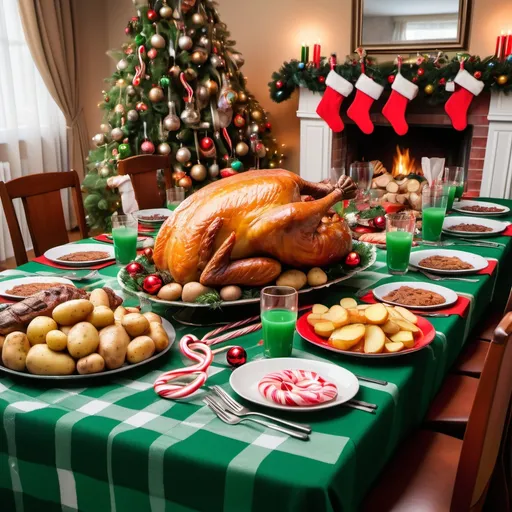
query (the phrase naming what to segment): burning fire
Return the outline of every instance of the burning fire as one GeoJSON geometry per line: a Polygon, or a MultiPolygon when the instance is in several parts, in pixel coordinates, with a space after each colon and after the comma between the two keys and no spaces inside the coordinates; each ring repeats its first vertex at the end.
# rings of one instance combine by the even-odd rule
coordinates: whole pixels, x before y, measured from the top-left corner
{"type": "Polygon", "coordinates": [[[396,154],[393,159],[393,163],[392,172],[393,177],[401,176],[405,176],[416,171],[416,164],[415,159],[410,157],[410,150],[407,148],[401,150],[397,144],[396,149],[396,154]]]}

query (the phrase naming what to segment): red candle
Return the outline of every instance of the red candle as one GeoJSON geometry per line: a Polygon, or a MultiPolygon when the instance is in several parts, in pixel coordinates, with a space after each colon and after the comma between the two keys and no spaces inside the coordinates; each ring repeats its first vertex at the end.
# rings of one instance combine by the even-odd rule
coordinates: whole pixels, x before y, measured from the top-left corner
{"type": "Polygon", "coordinates": [[[506,38],[505,49],[505,57],[512,54],[512,34],[510,30],[509,30],[506,38]]]}
{"type": "Polygon", "coordinates": [[[505,47],[506,41],[506,37],[503,32],[503,29],[500,36],[498,36],[496,44],[496,49],[495,54],[496,58],[503,59],[505,52],[506,48],[505,47]]]}
{"type": "Polygon", "coordinates": [[[313,62],[315,67],[318,68],[320,67],[321,55],[321,47],[319,43],[318,43],[314,45],[313,56],[313,62]]]}

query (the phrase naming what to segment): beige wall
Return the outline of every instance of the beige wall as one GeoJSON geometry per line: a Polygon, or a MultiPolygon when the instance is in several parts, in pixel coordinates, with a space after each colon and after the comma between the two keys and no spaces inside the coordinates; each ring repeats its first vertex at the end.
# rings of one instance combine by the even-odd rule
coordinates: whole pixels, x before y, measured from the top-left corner
{"type": "MultiPolygon", "coordinates": [[[[335,51],[341,60],[351,50],[351,12],[352,0],[249,0],[219,0],[219,12],[244,56],[246,63],[243,69],[248,79],[248,86],[266,109],[270,112],[275,134],[281,142],[286,144],[288,157],[286,168],[299,171],[299,123],[295,114],[297,103],[297,97],[278,105],[270,101],[267,84],[273,71],[278,69],[283,61],[299,56],[300,42],[306,39],[311,44],[320,39],[324,55],[335,51]]],[[[102,81],[112,67],[104,53],[110,48],[119,47],[124,40],[124,28],[134,12],[131,0],[90,0],[86,2],[74,0],[82,16],[77,21],[79,28],[79,45],[83,77],[83,104],[91,137],[97,130],[101,116],[95,104],[101,100],[102,81]],[[97,15],[105,4],[103,17],[97,15]]],[[[512,28],[512,2],[508,0],[474,0],[469,52],[486,56],[493,53],[496,34],[502,29],[512,28]]]]}

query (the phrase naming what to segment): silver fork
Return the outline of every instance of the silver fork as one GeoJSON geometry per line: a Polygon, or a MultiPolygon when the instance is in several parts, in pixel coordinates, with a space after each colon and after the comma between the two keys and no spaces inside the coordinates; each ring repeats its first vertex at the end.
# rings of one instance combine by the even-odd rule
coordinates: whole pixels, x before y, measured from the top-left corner
{"type": "Polygon", "coordinates": [[[433,281],[442,281],[446,280],[457,281],[469,282],[473,283],[477,283],[479,281],[476,279],[472,279],[456,277],[445,277],[433,274],[429,272],[422,269],[418,269],[418,271],[429,279],[433,281]]]}
{"type": "Polygon", "coordinates": [[[241,418],[227,411],[217,402],[213,398],[206,396],[203,400],[218,417],[224,422],[231,425],[235,425],[246,421],[250,421],[293,437],[304,441],[309,440],[309,435],[304,433],[288,429],[268,422],[253,418],[241,418]]]}
{"type": "Polygon", "coordinates": [[[265,418],[275,422],[308,434],[312,431],[310,426],[284,420],[280,418],[258,412],[251,411],[236,401],[219,386],[215,385],[210,387],[210,390],[216,394],[228,408],[228,410],[237,416],[241,417],[246,416],[257,416],[265,418]]]}
{"type": "Polygon", "coordinates": [[[79,281],[91,279],[95,278],[98,274],[98,270],[92,270],[87,274],[83,276],[79,276],[76,272],[64,273],[58,274],[49,272],[41,271],[35,272],[35,274],[45,277],[58,277],[68,279],[74,281],[79,281]]]}

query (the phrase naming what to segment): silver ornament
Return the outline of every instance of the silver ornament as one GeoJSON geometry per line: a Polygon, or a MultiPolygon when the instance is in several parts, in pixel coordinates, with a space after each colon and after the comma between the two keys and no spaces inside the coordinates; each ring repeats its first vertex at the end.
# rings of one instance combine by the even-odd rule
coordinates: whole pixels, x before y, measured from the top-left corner
{"type": "Polygon", "coordinates": [[[216,178],[219,174],[220,170],[219,165],[215,163],[215,164],[210,165],[208,169],[208,174],[210,178],[216,178]]]}
{"type": "Polygon", "coordinates": [[[128,121],[134,122],[138,120],[139,119],[139,115],[137,111],[134,109],[132,109],[128,111],[127,116],[128,121]]]}
{"type": "Polygon", "coordinates": [[[112,128],[111,135],[112,139],[116,141],[116,142],[120,142],[124,137],[124,133],[122,129],[117,127],[113,129],[112,128]]]}
{"type": "Polygon", "coordinates": [[[200,122],[200,116],[199,112],[195,108],[195,103],[193,100],[185,104],[185,108],[181,114],[181,120],[187,125],[194,125],[200,122]]]}
{"type": "Polygon", "coordinates": [[[102,123],[100,126],[100,128],[101,132],[105,134],[110,132],[112,128],[110,124],[106,123],[102,123]]]}
{"type": "Polygon", "coordinates": [[[126,59],[121,59],[117,64],[117,68],[119,71],[123,71],[127,69],[128,65],[128,63],[126,59]]]}
{"type": "Polygon", "coordinates": [[[110,172],[110,168],[109,170],[108,166],[103,166],[99,169],[98,173],[101,177],[105,178],[109,176],[110,172]]]}
{"type": "Polygon", "coordinates": [[[96,144],[98,146],[104,145],[106,141],[105,135],[102,133],[97,133],[99,134],[95,134],[92,139],[95,145],[96,144]]]}
{"type": "Polygon", "coordinates": [[[191,158],[191,153],[189,149],[185,147],[181,147],[176,153],[176,160],[180,163],[184,163],[188,162],[191,158]]]}
{"type": "Polygon", "coordinates": [[[202,35],[199,40],[199,45],[200,45],[206,48],[210,45],[210,40],[206,35],[202,35]]]}
{"type": "Polygon", "coordinates": [[[121,114],[123,114],[125,111],[124,106],[121,104],[117,104],[114,109],[115,112],[121,114]]]}
{"type": "Polygon", "coordinates": [[[237,68],[240,68],[244,65],[245,61],[245,60],[242,55],[238,53],[234,53],[232,56],[232,60],[234,61],[237,66],[237,68]]]}
{"type": "Polygon", "coordinates": [[[126,89],[126,91],[127,95],[132,97],[136,95],[138,93],[133,85],[128,85],[126,89]]]}
{"type": "Polygon", "coordinates": [[[199,13],[194,13],[192,16],[192,23],[195,25],[200,26],[205,24],[205,19],[203,15],[199,13]]]}
{"type": "Polygon", "coordinates": [[[213,67],[214,66],[216,68],[220,68],[223,64],[223,62],[222,58],[215,54],[214,54],[210,57],[210,61],[213,67]]]}
{"type": "Polygon", "coordinates": [[[178,41],[178,45],[180,49],[185,50],[187,51],[191,49],[193,45],[193,41],[191,37],[184,35],[183,35],[179,37],[178,41]]]}
{"type": "Polygon", "coordinates": [[[163,142],[159,144],[157,148],[157,152],[162,155],[167,155],[171,152],[171,148],[169,144],[165,142],[163,142]]]}
{"type": "Polygon", "coordinates": [[[159,12],[160,16],[165,19],[168,19],[172,17],[172,8],[167,5],[163,5],[160,9],[159,12]]]}
{"type": "Polygon", "coordinates": [[[165,129],[169,131],[176,131],[180,128],[181,124],[180,120],[176,113],[175,103],[172,101],[168,102],[169,114],[164,118],[163,123],[165,129]]]}
{"type": "Polygon", "coordinates": [[[159,34],[155,34],[151,37],[150,42],[152,47],[157,49],[161,49],[165,48],[166,44],[166,42],[164,38],[159,34]]]}
{"type": "Polygon", "coordinates": [[[201,164],[196,164],[191,168],[190,172],[190,176],[196,181],[203,181],[206,179],[207,175],[207,170],[205,166],[201,164]]]}

